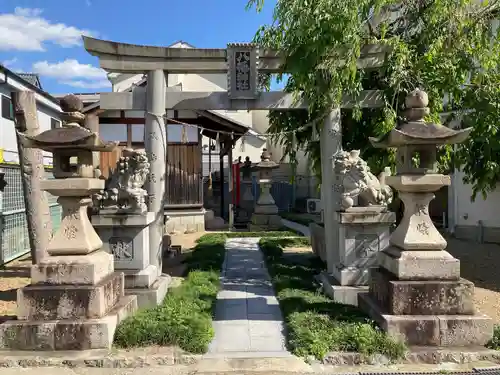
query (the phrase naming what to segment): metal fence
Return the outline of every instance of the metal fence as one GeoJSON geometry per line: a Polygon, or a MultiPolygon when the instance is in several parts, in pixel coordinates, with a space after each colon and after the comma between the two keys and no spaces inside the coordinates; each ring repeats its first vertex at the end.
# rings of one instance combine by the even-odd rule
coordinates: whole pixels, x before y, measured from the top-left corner
{"type": "MultiPolygon", "coordinates": [[[[0,191],[0,241],[1,245],[0,258],[0,265],[4,264],[12,260],[30,252],[30,246],[28,236],[28,231],[22,184],[22,178],[19,165],[4,164],[0,164],[0,167],[5,174],[5,180],[7,183],[2,194],[0,191]]],[[[56,201],[55,197],[47,193],[49,204],[53,227],[54,232],[60,226],[61,218],[61,209],[56,201]]],[[[53,177],[51,170],[46,170],[46,179],[52,179],[53,177]]]]}

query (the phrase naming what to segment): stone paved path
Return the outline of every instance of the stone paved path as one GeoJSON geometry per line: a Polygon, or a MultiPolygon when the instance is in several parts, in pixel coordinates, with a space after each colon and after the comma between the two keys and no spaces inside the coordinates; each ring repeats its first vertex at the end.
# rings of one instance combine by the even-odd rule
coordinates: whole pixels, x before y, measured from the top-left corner
{"type": "Polygon", "coordinates": [[[217,297],[216,314],[214,322],[215,337],[209,348],[209,354],[222,354],[226,356],[239,353],[248,356],[278,356],[291,355],[286,351],[283,318],[264,262],[263,255],[258,246],[259,238],[236,238],[227,240],[225,260],[221,277],[221,289],[217,297]]]}
{"type": "Polygon", "coordinates": [[[282,218],[282,224],[287,227],[294,230],[299,232],[303,234],[305,237],[309,237],[310,239],[310,231],[308,227],[304,225],[288,220],[282,218]]]}

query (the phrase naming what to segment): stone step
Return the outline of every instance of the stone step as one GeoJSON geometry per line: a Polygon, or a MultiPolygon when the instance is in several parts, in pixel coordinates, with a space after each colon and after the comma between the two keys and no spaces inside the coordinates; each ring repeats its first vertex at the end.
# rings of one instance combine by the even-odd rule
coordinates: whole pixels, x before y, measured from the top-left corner
{"type": "Polygon", "coordinates": [[[369,315],[386,332],[391,336],[404,342],[408,345],[414,346],[455,347],[471,346],[475,345],[482,346],[486,345],[493,335],[493,323],[492,319],[484,315],[391,315],[384,312],[372,298],[369,293],[359,293],[358,300],[359,307],[369,315]]]}
{"type": "Polygon", "coordinates": [[[0,325],[0,349],[49,351],[58,350],[75,350],[108,349],[112,347],[114,335],[118,323],[137,310],[137,300],[135,296],[123,296],[107,316],[95,319],[81,319],[47,320],[29,321],[15,320],[7,321],[0,325]]]}
{"type": "Polygon", "coordinates": [[[474,304],[474,284],[464,279],[454,280],[437,280],[433,281],[411,280],[397,280],[396,276],[381,268],[372,268],[370,271],[370,280],[369,284],[371,296],[376,300],[381,309],[392,315],[473,315],[475,311],[474,304]]]}
{"type": "Polygon", "coordinates": [[[62,319],[85,318],[90,319],[103,317],[112,309],[124,294],[124,275],[120,272],[114,272],[103,279],[95,285],[50,285],[32,284],[18,290],[17,299],[18,307],[17,314],[18,320],[43,320],[62,319]]]}
{"type": "Polygon", "coordinates": [[[172,280],[172,278],[168,275],[161,275],[151,284],[149,288],[133,288],[125,289],[125,295],[135,295],[137,298],[137,302],[139,309],[154,308],[162,303],[167,293],[172,280]]]}

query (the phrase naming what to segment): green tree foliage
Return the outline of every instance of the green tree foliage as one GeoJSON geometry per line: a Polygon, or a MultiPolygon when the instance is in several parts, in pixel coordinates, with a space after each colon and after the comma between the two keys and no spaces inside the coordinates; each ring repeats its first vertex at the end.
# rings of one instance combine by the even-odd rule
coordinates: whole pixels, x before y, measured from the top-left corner
{"type": "MultiPolygon", "coordinates": [[[[292,145],[303,148],[313,161],[315,171],[319,174],[320,157],[318,136],[325,114],[340,103],[343,93],[354,95],[364,89],[379,89],[385,92],[385,104],[383,108],[343,111],[343,146],[347,149],[359,148],[375,173],[394,159],[393,151],[375,150],[370,147],[367,137],[381,135],[400,122],[406,94],[417,87],[425,90],[430,96],[431,120],[447,124],[458,119],[461,126],[474,127],[470,139],[454,151],[450,148],[443,148],[440,153],[440,167],[449,170],[452,161],[466,173],[465,181],[473,185],[473,198],[478,193],[485,195],[494,188],[500,176],[500,138],[497,134],[500,123],[500,37],[495,19],[500,18],[500,0],[294,0],[278,0],[274,12],[274,23],[262,27],[256,34],[255,41],[264,46],[282,51],[285,58],[284,71],[288,73],[285,90],[302,95],[309,102],[309,112],[270,112],[270,133],[285,146],[286,152],[293,157],[292,145]],[[383,68],[358,70],[356,66],[362,47],[368,44],[386,45],[390,48],[383,68]],[[291,143],[289,134],[277,134],[297,129],[296,142],[291,143]],[[446,109],[442,103],[445,96],[451,99],[446,109]]],[[[249,0],[248,8],[256,7],[259,11],[264,5],[264,0],[249,0]]]]}

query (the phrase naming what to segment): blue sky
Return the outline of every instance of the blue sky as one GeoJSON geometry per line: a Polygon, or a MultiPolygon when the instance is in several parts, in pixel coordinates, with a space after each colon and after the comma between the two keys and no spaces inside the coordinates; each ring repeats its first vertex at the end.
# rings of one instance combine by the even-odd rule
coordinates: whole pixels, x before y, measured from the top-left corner
{"type": "Polygon", "coordinates": [[[259,26],[272,22],[272,13],[276,0],[266,0],[265,9],[260,13],[245,10],[246,0],[44,0],[0,0],[0,62],[13,71],[35,72],[40,74],[43,88],[50,93],[85,92],[109,91],[109,85],[104,72],[99,69],[97,58],[89,55],[83,48],[80,37],[82,33],[104,39],[129,43],[168,46],[179,39],[201,48],[224,48],[228,42],[250,42],[259,26]]]}

